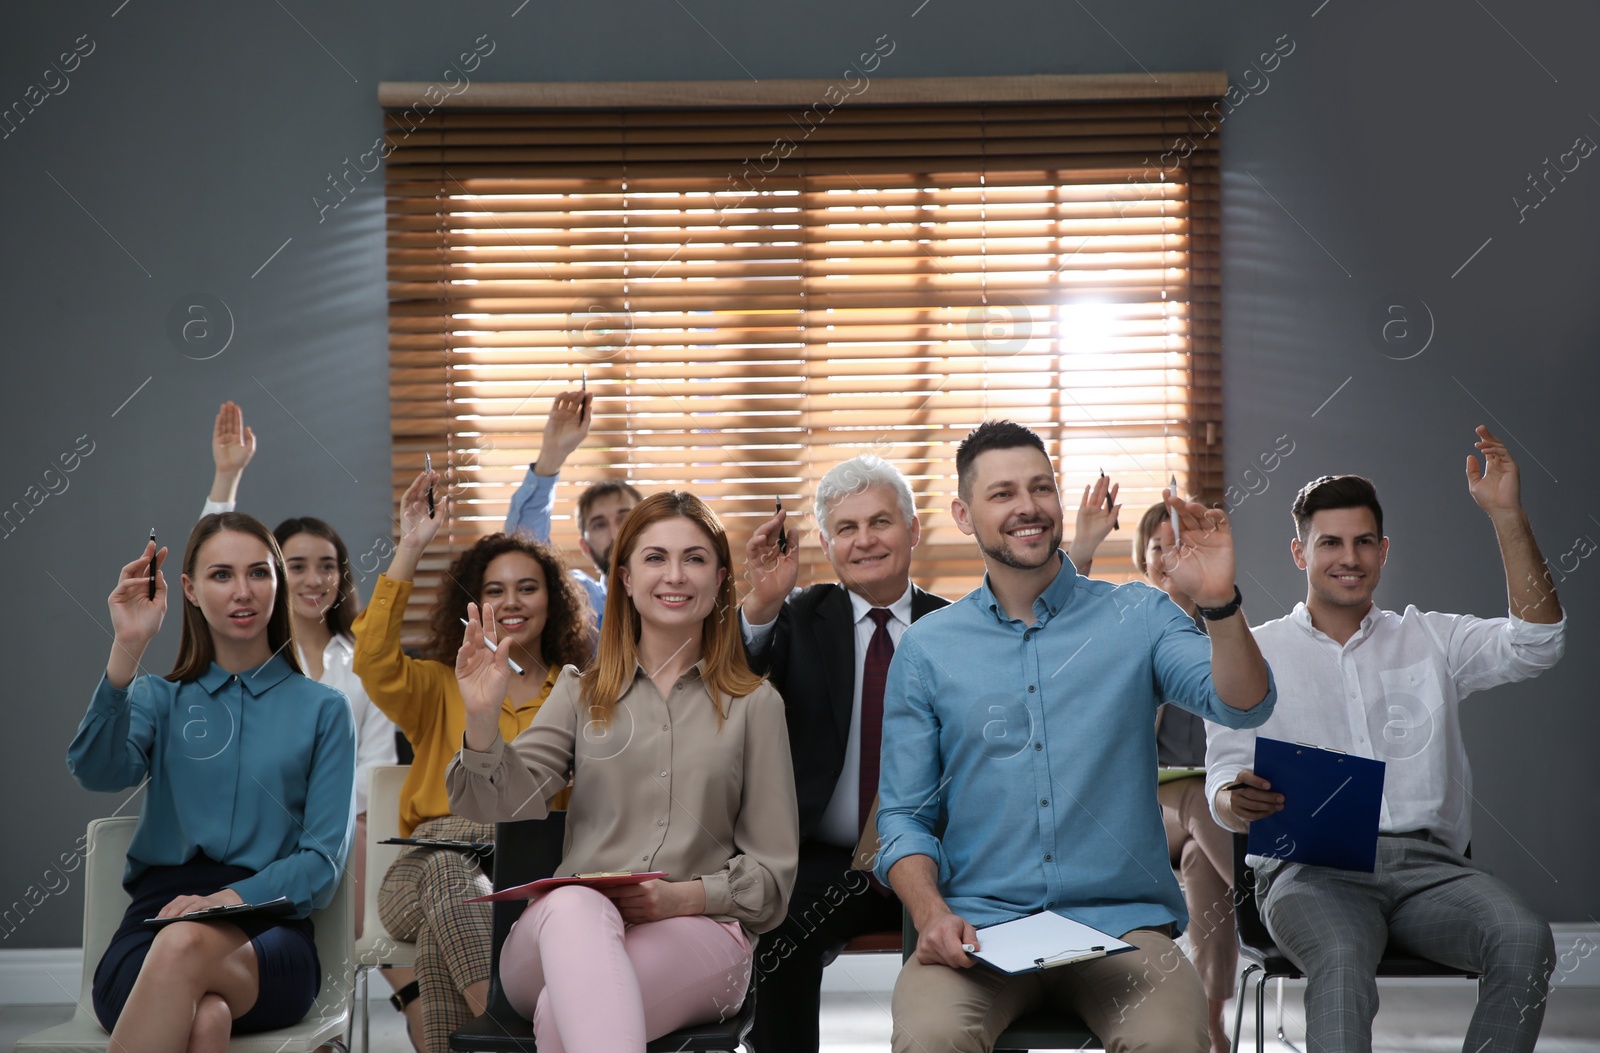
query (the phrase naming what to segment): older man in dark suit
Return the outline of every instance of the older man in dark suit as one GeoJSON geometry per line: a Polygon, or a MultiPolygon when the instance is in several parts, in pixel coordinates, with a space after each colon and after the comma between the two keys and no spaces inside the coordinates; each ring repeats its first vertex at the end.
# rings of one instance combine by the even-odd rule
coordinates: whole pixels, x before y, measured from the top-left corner
{"type": "MultiPolygon", "coordinates": [[[[950,602],[911,584],[909,564],[921,530],[909,484],[897,469],[881,458],[867,453],[837,465],[819,483],[814,506],[819,538],[839,581],[797,589],[799,532],[785,530],[783,511],[756,531],[746,547],[751,589],[744,602],[741,624],[751,668],[768,676],[784,698],[797,790],[801,843],[798,875],[784,925],[761,939],[755,964],[760,986],[751,1046],[758,1053],[817,1053],[822,969],[858,934],[900,929],[902,908],[893,894],[851,863],[876,796],[884,682],[895,645],[910,623],[950,602]]],[[[1084,494],[1071,556],[1084,571],[1115,516],[1115,490],[1104,477],[1084,494]]]]}

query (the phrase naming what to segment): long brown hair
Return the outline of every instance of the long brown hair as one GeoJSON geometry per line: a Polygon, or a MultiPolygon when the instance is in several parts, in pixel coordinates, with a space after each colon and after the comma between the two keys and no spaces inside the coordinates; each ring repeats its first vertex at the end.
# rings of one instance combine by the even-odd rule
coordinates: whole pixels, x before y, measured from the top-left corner
{"type": "Polygon", "coordinates": [[[521,552],[533,558],[540,566],[545,579],[547,598],[546,620],[540,636],[541,659],[554,669],[569,664],[582,667],[590,657],[593,634],[592,612],[586,597],[566,572],[554,549],[524,535],[513,536],[499,533],[486,536],[464,551],[450,567],[431,614],[429,640],[422,650],[423,656],[453,666],[466,632],[461,620],[466,616],[468,602],[481,604],[484,576],[491,561],[507,552],[521,552]]]}
{"type": "Polygon", "coordinates": [[[741,635],[728,538],[717,516],[702,500],[688,492],[668,491],[649,496],[627,514],[616,539],[608,582],[606,605],[596,663],[582,678],[581,697],[592,719],[608,724],[616,703],[634,682],[641,624],[637,608],[621,581],[620,572],[631,557],[641,534],[655,523],[672,518],[687,518],[700,527],[712,543],[719,568],[728,571],[719,587],[713,609],[702,622],[703,679],[716,709],[719,727],[723,718],[721,697],[736,698],[751,694],[763,680],[747,666],[741,635]]]}
{"type": "Polygon", "coordinates": [[[336,531],[328,523],[313,517],[292,517],[281,522],[273,532],[280,548],[296,535],[306,533],[329,541],[334,548],[339,571],[339,582],[336,599],[324,613],[325,625],[335,635],[353,641],[352,625],[358,611],[359,602],[346,546],[336,531]]]}
{"type": "MultiPolygon", "coordinates": [[[[236,511],[203,515],[192,530],[186,545],[182,571],[193,582],[199,550],[208,539],[224,531],[240,533],[258,539],[268,548],[276,577],[276,587],[273,606],[267,625],[267,643],[274,655],[281,654],[296,673],[303,673],[295,647],[289,601],[287,577],[281,550],[273,535],[258,519],[236,511]]],[[[187,683],[197,680],[209,669],[215,658],[215,648],[211,630],[200,608],[184,595],[182,639],[174,668],[165,676],[168,681],[187,683]]]]}

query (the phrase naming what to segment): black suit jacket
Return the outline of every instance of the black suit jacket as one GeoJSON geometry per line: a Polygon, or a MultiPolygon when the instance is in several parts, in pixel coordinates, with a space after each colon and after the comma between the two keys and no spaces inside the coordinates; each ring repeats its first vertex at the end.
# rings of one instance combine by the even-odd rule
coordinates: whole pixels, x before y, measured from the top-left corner
{"type": "MultiPolygon", "coordinates": [[[[844,762],[854,702],[855,633],[848,590],[837,584],[822,584],[794,591],[784,604],[767,647],[759,654],[748,655],[753,670],[768,677],[784,699],[797,793],[800,835],[803,840],[812,836],[834,792],[844,762]]],[[[950,601],[912,586],[912,622],[947,605],[950,601]]]]}

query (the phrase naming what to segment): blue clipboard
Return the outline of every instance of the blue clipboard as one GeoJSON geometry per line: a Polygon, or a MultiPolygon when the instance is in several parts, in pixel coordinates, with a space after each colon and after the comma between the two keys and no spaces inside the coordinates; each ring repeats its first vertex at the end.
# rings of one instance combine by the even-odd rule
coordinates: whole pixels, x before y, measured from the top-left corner
{"type": "Polygon", "coordinates": [[[1272,784],[1272,790],[1285,796],[1284,810],[1250,824],[1247,852],[1251,854],[1294,862],[1372,873],[1375,864],[1386,763],[1309,745],[1257,737],[1254,771],[1272,784]]]}

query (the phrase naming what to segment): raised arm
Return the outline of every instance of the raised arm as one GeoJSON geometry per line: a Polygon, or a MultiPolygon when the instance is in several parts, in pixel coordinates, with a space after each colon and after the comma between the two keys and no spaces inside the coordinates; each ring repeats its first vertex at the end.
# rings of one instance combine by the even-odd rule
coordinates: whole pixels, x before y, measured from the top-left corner
{"type": "Polygon", "coordinates": [[[229,401],[222,404],[216,418],[212,440],[212,450],[215,472],[208,503],[226,505],[230,509],[236,502],[238,486],[244,470],[255,454],[256,442],[253,431],[242,423],[242,410],[236,403],[229,401]]]}
{"type": "Polygon", "coordinates": [[[1530,623],[1554,624],[1563,618],[1561,605],[1520,498],[1520,471],[1508,448],[1483,425],[1476,429],[1479,440],[1475,445],[1484,457],[1482,465],[1471,454],[1466,457],[1466,473],[1470,495],[1489,517],[1494,528],[1506,575],[1509,610],[1513,616],[1530,623]]]}
{"type": "Polygon", "coordinates": [[[746,580],[749,586],[742,603],[741,612],[749,626],[765,626],[776,620],[786,599],[794,588],[798,577],[799,531],[786,529],[787,511],[780,511],[756,530],[746,544],[746,580]],[[786,546],[781,549],[778,541],[780,534],[786,535],[786,546]]]}
{"type": "Polygon", "coordinates": [[[1093,559],[1099,545],[1117,525],[1118,513],[1121,507],[1117,502],[1118,486],[1102,473],[1093,485],[1085,487],[1076,516],[1074,536],[1068,550],[1068,556],[1079,574],[1087,575],[1092,567],[1093,559]]]}
{"type": "MultiPolygon", "coordinates": [[[[1162,554],[1163,566],[1179,589],[1194,599],[1198,607],[1220,609],[1232,603],[1236,594],[1234,548],[1228,516],[1222,509],[1209,509],[1166,491],[1165,502],[1179,516],[1178,543],[1174,551],[1162,554]]],[[[1208,621],[1207,628],[1211,643],[1213,688],[1224,703],[1238,710],[1250,710],[1268,698],[1271,684],[1268,669],[1240,609],[1236,609],[1231,616],[1208,621]]]]}
{"type": "Polygon", "coordinates": [[[592,422],[592,395],[581,391],[569,391],[557,394],[545,424],[539,457],[530,467],[527,477],[513,496],[503,529],[506,534],[524,533],[542,542],[549,542],[555,480],[566,460],[587,438],[592,422]]]}
{"type": "Polygon", "coordinates": [[[147,541],[142,555],[122,568],[117,585],[107,600],[115,635],[105,675],[68,750],[68,767],[80,784],[90,790],[115,791],[136,784],[148,772],[150,753],[155,737],[155,716],[147,698],[135,698],[132,688],[142,655],[162,624],[168,593],[164,574],[158,570],[155,597],[149,596],[149,569],[153,560],[158,568],[168,553],[164,547],[157,552],[154,541],[147,541]]]}

